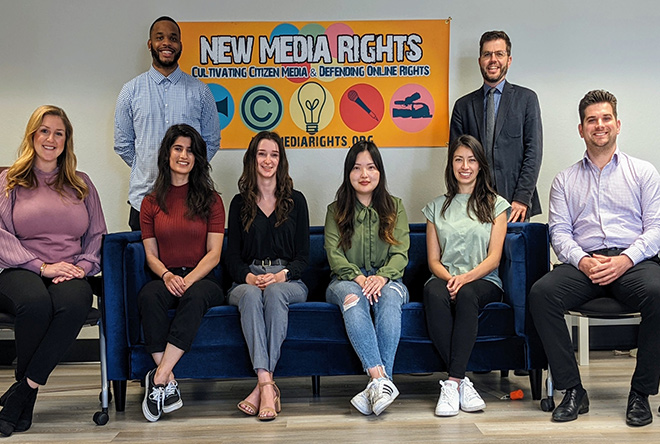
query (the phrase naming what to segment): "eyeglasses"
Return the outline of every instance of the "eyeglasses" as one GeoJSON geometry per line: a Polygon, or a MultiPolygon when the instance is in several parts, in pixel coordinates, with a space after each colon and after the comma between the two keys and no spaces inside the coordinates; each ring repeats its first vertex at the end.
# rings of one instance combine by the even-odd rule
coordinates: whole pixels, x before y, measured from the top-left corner
{"type": "Polygon", "coordinates": [[[490,59],[494,54],[497,59],[501,59],[505,58],[508,54],[504,51],[497,51],[493,52],[488,51],[481,53],[481,58],[486,59],[490,59]]]}

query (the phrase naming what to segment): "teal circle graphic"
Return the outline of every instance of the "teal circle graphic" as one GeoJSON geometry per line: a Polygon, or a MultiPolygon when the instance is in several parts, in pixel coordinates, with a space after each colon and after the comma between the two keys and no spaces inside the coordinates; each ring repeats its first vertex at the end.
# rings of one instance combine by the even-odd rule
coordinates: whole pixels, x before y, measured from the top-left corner
{"type": "Polygon", "coordinates": [[[208,85],[214,97],[219,118],[221,129],[225,129],[232,121],[235,111],[235,103],[231,95],[227,89],[219,84],[209,83],[208,85]]]}
{"type": "Polygon", "coordinates": [[[277,92],[268,86],[260,85],[250,89],[242,96],[240,107],[240,113],[243,123],[248,127],[254,131],[260,131],[271,130],[277,127],[281,121],[283,114],[283,103],[281,98],[277,92]]]}

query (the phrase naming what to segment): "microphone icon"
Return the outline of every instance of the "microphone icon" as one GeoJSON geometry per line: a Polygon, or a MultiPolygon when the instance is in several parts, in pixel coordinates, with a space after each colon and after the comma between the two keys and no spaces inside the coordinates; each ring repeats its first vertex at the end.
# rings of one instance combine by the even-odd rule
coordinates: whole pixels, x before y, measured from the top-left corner
{"type": "Polygon", "coordinates": [[[358,93],[354,90],[350,90],[348,93],[348,98],[349,100],[354,102],[358,105],[371,117],[377,121],[379,121],[379,120],[375,113],[371,111],[369,107],[360,99],[358,93]]]}

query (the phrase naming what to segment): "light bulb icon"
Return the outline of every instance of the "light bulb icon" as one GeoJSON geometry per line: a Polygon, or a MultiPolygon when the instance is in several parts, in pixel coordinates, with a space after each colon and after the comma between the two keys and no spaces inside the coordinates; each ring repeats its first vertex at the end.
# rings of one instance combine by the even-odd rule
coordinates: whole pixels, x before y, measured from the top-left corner
{"type": "Polygon", "coordinates": [[[326,91],[318,82],[307,82],[299,88],[297,96],[299,105],[303,114],[304,121],[306,126],[306,131],[311,135],[318,133],[319,123],[323,107],[326,102],[326,91]]]}

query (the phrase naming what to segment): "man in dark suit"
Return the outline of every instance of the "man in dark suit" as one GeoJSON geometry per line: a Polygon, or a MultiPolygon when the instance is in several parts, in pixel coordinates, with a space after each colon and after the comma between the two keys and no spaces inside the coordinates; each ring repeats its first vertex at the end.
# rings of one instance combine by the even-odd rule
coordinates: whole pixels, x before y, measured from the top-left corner
{"type": "Polygon", "coordinates": [[[454,105],[450,128],[450,142],[464,134],[469,134],[480,140],[487,154],[495,187],[498,193],[508,200],[512,206],[509,222],[526,221],[532,216],[542,213],[536,187],[542,159],[542,127],[539,103],[536,93],[529,89],[507,82],[505,78],[512,60],[510,39],[504,31],[490,31],[483,34],[480,40],[480,51],[478,61],[485,84],[477,90],[458,99],[454,105]]]}

